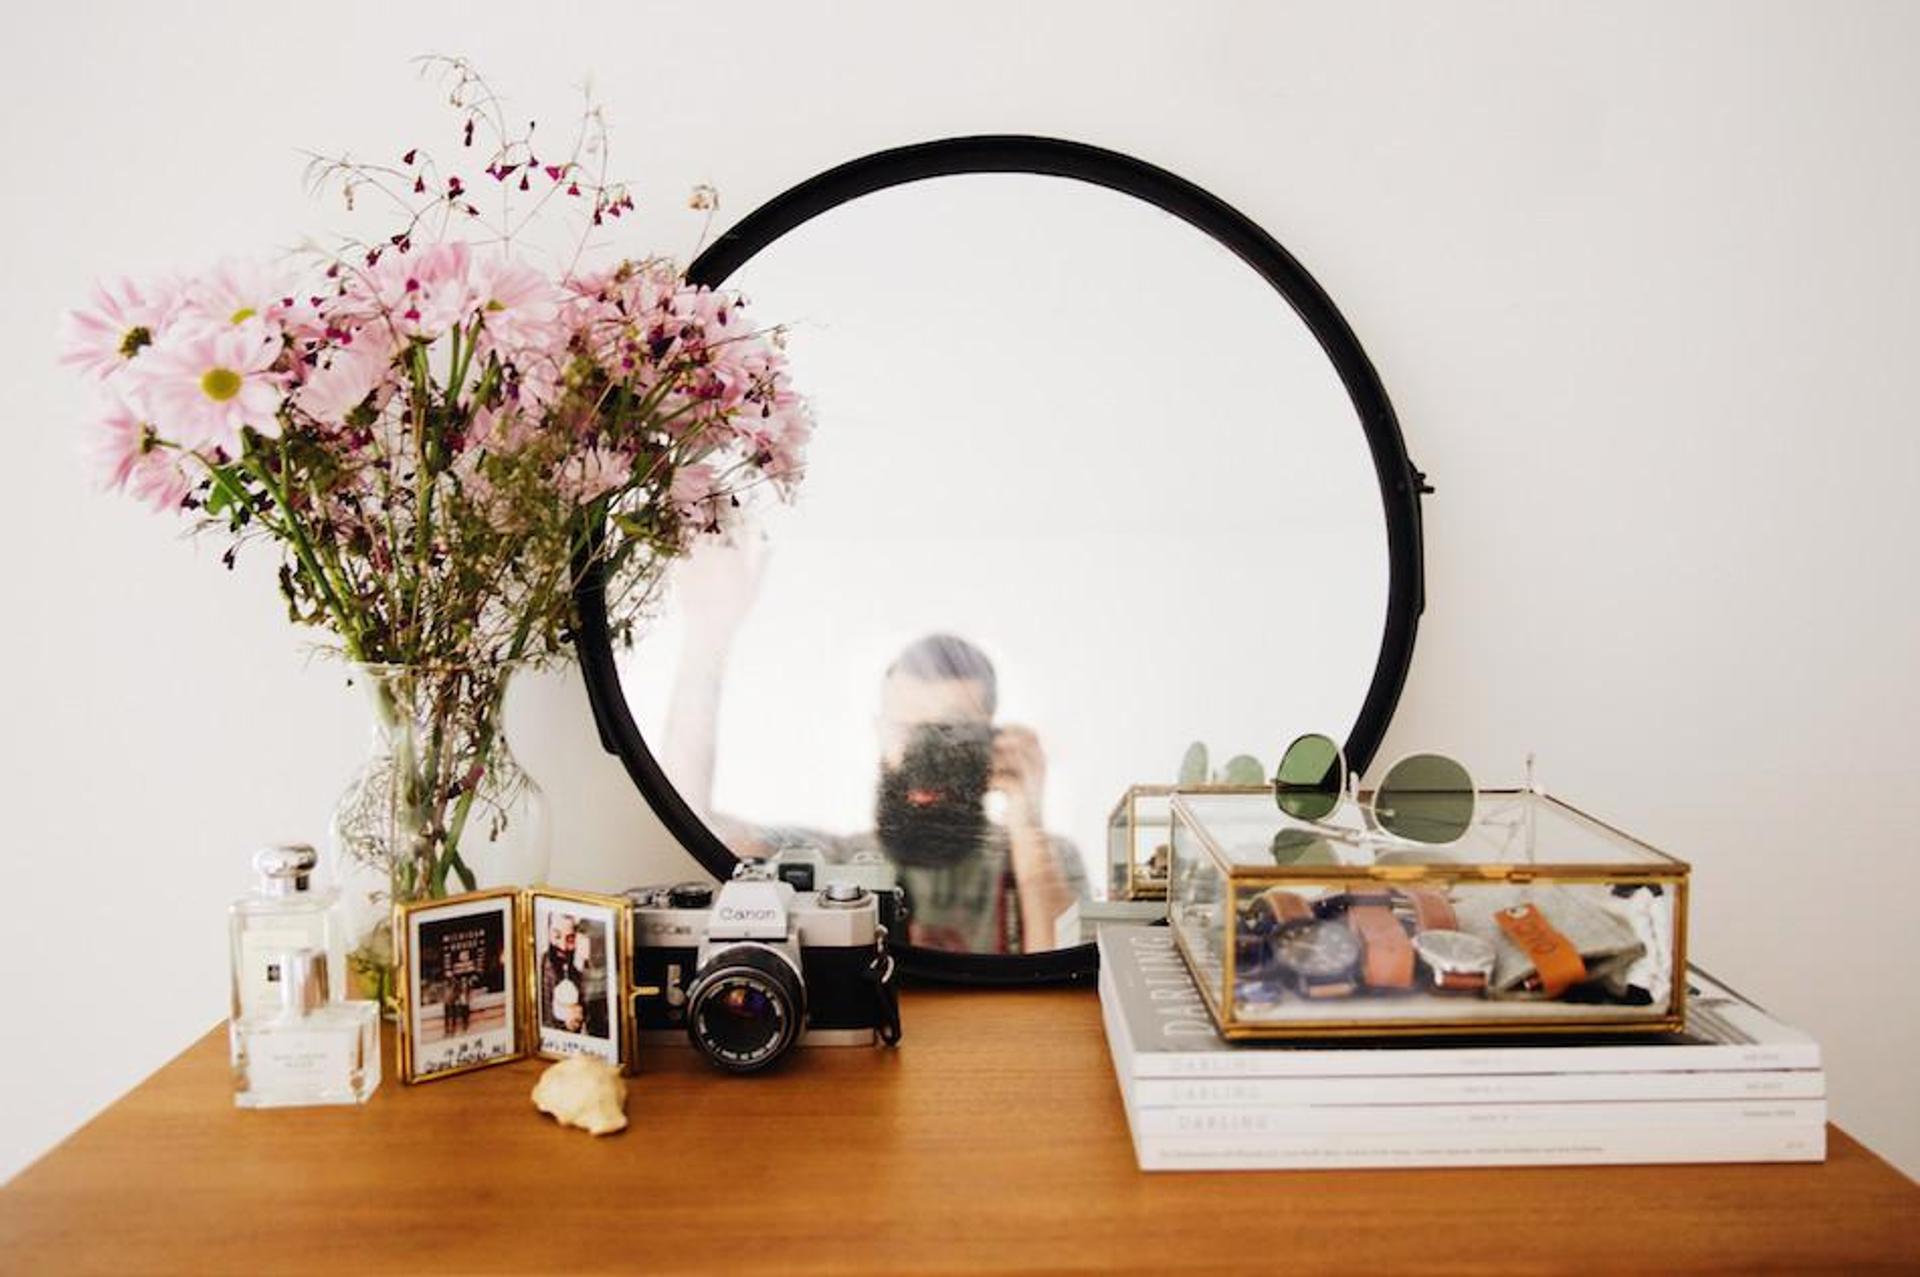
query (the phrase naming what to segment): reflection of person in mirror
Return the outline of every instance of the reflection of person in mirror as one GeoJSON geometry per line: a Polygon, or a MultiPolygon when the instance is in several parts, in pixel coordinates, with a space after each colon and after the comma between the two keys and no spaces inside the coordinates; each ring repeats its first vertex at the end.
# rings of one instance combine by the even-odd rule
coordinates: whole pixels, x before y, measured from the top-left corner
{"type": "Polygon", "coordinates": [[[738,544],[706,547],[689,563],[681,597],[692,628],[670,701],[663,763],[676,788],[738,855],[758,857],[795,844],[819,848],[830,862],[877,849],[889,858],[910,900],[909,941],[924,947],[983,953],[1037,952],[1055,947],[1054,924],[1062,909],[1089,894],[1082,859],[1071,841],[1046,831],[1042,818],[1046,757],[1038,735],[1029,727],[996,722],[997,678],[992,662],[975,645],[952,635],[928,635],[904,649],[882,674],[878,772],[873,830],[849,835],[753,825],[711,810],[716,720],[726,652],[754,594],[762,550],[757,540],[743,536],[738,544]],[[988,794],[999,794],[999,820],[988,817],[988,794]]]}

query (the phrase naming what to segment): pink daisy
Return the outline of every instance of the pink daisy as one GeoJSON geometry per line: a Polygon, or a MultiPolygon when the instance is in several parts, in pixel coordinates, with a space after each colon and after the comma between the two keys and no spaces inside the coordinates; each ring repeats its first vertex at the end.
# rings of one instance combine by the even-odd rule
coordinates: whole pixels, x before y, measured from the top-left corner
{"type": "Polygon", "coordinates": [[[555,340],[557,324],[565,294],[534,267],[502,255],[490,255],[475,260],[470,278],[471,291],[489,342],[512,351],[527,347],[547,348],[555,340]]]}
{"type": "Polygon", "coordinates": [[[256,320],[277,326],[291,306],[293,289],[283,268],[258,261],[231,259],[222,263],[209,274],[195,281],[187,293],[189,307],[196,316],[216,326],[235,326],[256,320]]]}
{"type": "Polygon", "coordinates": [[[467,318],[476,305],[468,278],[471,261],[471,248],[464,242],[450,241],[403,253],[396,251],[385,254],[373,268],[351,274],[347,295],[333,306],[334,313],[357,322],[382,320],[397,338],[434,340],[467,318]]]}
{"type": "Polygon", "coordinates": [[[590,502],[626,484],[632,478],[634,463],[631,457],[610,449],[592,447],[567,461],[558,479],[558,486],[564,495],[577,502],[590,502]]]}
{"type": "Polygon", "coordinates": [[[129,390],[135,403],[146,411],[163,438],[194,451],[216,446],[238,456],[242,426],[270,436],[278,433],[277,411],[282,400],[278,376],[271,371],[280,353],[280,343],[255,324],[199,329],[163,339],[129,369],[136,378],[129,390]]]}
{"type": "Polygon", "coordinates": [[[117,401],[99,424],[100,435],[95,445],[94,458],[103,488],[126,491],[159,510],[177,510],[194,485],[194,480],[183,470],[178,453],[159,444],[153,430],[125,403],[117,401]]]}
{"type": "Polygon", "coordinates": [[[352,345],[336,347],[325,355],[321,364],[310,373],[306,381],[293,395],[293,402],[303,412],[321,422],[332,424],[343,423],[350,412],[387,382],[393,358],[384,343],[376,342],[369,333],[366,338],[352,345]]]}
{"type": "Polygon", "coordinates": [[[112,283],[96,284],[92,308],[70,312],[66,322],[66,346],[61,362],[75,365],[104,378],[117,370],[152,343],[179,303],[178,288],[166,283],[142,285],[124,277],[112,283]]]}

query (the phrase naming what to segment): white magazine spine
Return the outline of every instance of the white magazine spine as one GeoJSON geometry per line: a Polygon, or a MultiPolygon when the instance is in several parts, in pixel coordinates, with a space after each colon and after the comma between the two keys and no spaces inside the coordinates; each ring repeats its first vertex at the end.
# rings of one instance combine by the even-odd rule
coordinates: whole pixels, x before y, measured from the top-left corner
{"type": "Polygon", "coordinates": [[[1722,1136],[1739,1137],[1758,1128],[1780,1126],[1803,1128],[1825,1124],[1828,1115],[1823,1099],[1754,1103],[1735,1101],[1556,1104],[1340,1105],[1232,1109],[1135,1108],[1134,1128],[1140,1136],[1266,1135],[1272,1137],[1434,1133],[1468,1134],[1522,1132],[1620,1132],[1687,1131],[1686,1140],[1702,1149],[1719,1144],[1722,1136]]]}
{"type": "Polygon", "coordinates": [[[1689,1128],[1500,1132],[1362,1133],[1342,1136],[1319,1133],[1298,1137],[1257,1134],[1181,1136],[1135,1135],[1138,1162],[1143,1170],[1251,1170],[1479,1166],[1653,1164],[1768,1162],[1817,1162],[1825,1159],[1826,1126],[1783,1123],[1720,1133],[1709,1143],[1689,1128]]]}
{"type": "Polygon", "coordinates": [[[1620,1073],[1508,1074],[1281,1078],[1133,1078],[1130,1084],[1131,1102],[1141,1107],[1227,1107],[1320,1104],[1467,1104],[1665,1101],[1808,1100],[1825,1098],[1826,1084],[1823,1070],[1680,1071],[1620,1073]]]}

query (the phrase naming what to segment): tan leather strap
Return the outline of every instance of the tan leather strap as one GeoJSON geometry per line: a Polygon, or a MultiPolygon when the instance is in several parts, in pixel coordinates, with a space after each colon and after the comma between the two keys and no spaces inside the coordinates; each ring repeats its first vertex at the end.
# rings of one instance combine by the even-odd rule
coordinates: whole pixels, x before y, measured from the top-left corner
{"type": "Polygon", "coordinates": [[[1487,976],[1480,972],[1443,972],[1435,971],[1433,981],[1433,988],[1443,992],[1483,992],[1487,985],[1487,976]]]}
{"type": "Polygon", "coordinates": [[[1499,911],[1496,916],[1499,925],[1508,938],[1532,960],[1542,990],[1550,997],[1556,997],[1587,978],[1585,964],[1577,949],[1563,934],[1556,930],[1534,904],[1528,903],[1499,911]]]}
{"type": "Polygon", "coordinates": [[[1272,888],[1262,893],[1260,899],[1273,919],[1280,924],[1311,919],[1314,915],[1304,898],[1293,892],[1278,888],[1272,888]]]}
{"type": "Polygon", "coordinates": [[[1444,890],[1426,887],[1412,887],[1404,890],[1403,894],[1413,907],[1417,931],[1440,930],[1459,930],[1458,918],[1444,890]]]}
{"type": "Polygon", "coordinates": [[[1407,989],[1413,986],[1415,955],[1410,937],[1387,903],[1351,903],[1346,912],[1347,925],[1361,941],[1363,949],[1362,979],[1367,987],[1379,989],[1407,989]]]}

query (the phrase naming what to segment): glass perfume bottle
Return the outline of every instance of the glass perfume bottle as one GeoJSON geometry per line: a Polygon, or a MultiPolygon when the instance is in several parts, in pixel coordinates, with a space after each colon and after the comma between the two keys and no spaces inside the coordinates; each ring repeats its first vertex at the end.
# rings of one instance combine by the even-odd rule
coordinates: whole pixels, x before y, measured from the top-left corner
{"type": "Polygon", "coordinates": [[[271,956],[280,976],[275,982],[281,1001],[275,1010],[249,1014],[231,1022],[230,1037],[236,1106],[250,1108],[284,1107],[365,1103],[382,1081],[378,1004],[372,1001],[335,1001],[331,999],[326,952],[310,947],[280,951],[271,956]]]}
{"type": "Polygon", "coordinates": [[[252,1014],[277,1012],[282,1004],[280,973],[274,955],[297,949],[318,948],[326,955],[329,989],[346,990],[345,919],[334,890],[314,888],[311,877],[319,859],[314,848],[300,843],[263,848],[252,859],[258,878],[254,891],[234,902],[230,910],[232,990],[231,1018],[235,1021],[252,1014]]]}

